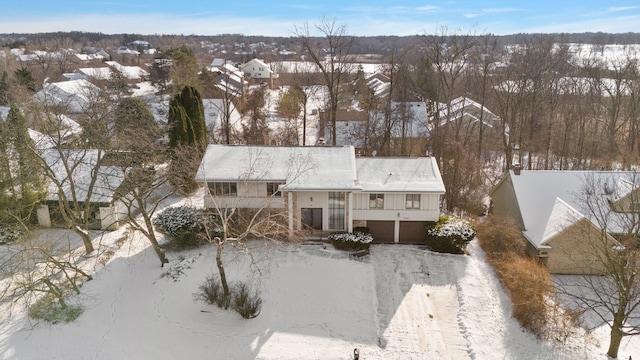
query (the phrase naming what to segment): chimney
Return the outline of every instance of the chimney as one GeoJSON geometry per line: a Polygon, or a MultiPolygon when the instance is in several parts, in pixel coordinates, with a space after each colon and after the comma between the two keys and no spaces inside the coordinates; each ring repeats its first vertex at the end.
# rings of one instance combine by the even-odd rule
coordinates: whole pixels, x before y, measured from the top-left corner
{"type": "Polygon", "coordinates": [[[324,137],[323,139],[322,137],[318,139],[317,146],[324,146],[325,144],[324,137]]]}
{"type": "Polygon", "coordinates": [[[520,175],[521,171],[521,169],[522,169],[520,164],[514,164],[513,167],[514,175],[520,175]]]}

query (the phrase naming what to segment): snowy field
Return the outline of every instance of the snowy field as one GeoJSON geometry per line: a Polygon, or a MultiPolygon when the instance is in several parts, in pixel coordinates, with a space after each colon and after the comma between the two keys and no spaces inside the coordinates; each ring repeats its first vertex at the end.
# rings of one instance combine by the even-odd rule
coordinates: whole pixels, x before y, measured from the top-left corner
{"type": "MultiPolygon", "coordinates": [[[[95,237],[102,252],[114,251],[114,255],[103,268],[98,256],[84,261],[94,264],[95,280],[85,283],[79,300],[86,310],[74,323],[52,325],[30,321],[23,312],[14,310],[3,322],[0,334],[0,354],[3,359],[353,359],[353,348],[358,348],[363,359],[605,359],[606,340],[598,347],[596,341],[578,339],[573,347],[558,351],[540,343],[532,336],[522,331],[511,317],[508,299],[487,264],[475,241],[470,244],[470,256],[436,254],[415,246],[374,245],[369,256],[360,261],[350,259],[343,253],[321,244],[274,245],[257,242],[251,243],[251,255],[229,248],[225,255],[227,274],[234,280],[246,281],[261,291],[264,302],[261,314],[256,319],[244,320],[236,313],[193,301],[193,294],[207,275],[215,272],[214,248],[207,246],[185,252],[169,254],[172,263],[162,269],[155,255],[141,237],[119,244],[115,241],[122,236],[122,230],[95,237]]],[[[620,358],[625,359],[639,349],[635,342],[623,342],[620,358]]],[[[59,230],[47,234],[63,237],[67,233],[59,230]]]]}

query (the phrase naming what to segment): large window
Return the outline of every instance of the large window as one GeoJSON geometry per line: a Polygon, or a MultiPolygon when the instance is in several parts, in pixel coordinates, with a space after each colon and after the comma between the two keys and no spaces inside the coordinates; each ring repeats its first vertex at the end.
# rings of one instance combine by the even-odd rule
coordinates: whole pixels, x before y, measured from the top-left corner
{"type": "Polygon", "coordinates": [[[420,209],[420,201],[421,195],[419,194],[407,194],[406,197],[406,203],[405,208],[408,209],[420,209]]]}
{"type": "Polygon", "coordinates": [[[384,209],[384,194],[370,194],[369,204],[369,208],[372,209],[384,209]]]}
{"type": "Polygon", "coordinates": [[[237,195],[237,184],[234,182],[209,182],[208,184],[209,190],[211,195],[215,196],[219,196],[236,197],[237,195]]]}
{"type": "Polygon", "coordinates": [[[274,196],[278,197],[282,196],[281,192],[278,189],[279,185],[283,185],[285,183],[279,182],[268,182],[267,185],[267,196],[274,196]]]}
{"type": "Polygon", "coordinates": [[[329,201],[328,205],[329,215],[329,228],[333,230],[343,230],[345,227],[345,192],[329,192],[329,201]]]}

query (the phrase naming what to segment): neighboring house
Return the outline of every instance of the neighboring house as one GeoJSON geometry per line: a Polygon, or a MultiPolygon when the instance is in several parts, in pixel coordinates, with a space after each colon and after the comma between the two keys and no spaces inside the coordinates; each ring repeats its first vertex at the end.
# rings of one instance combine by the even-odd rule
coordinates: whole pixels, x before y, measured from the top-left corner
{"type": "MultiPolygon", "coordinates": [[[[420,156],[424,154],[429,133],[428,114],[424,102],[392,102],[388,122],[390,126],[390,133],[385,147],[390,149],[392,153],[405,155],[420,156]]],[[[366,138],[370,148],[381,148],[384,141],[384,135],[387,130],[387,122],[384,111],[373,111],[369,112],[354,110],[339,110],[336,114],[336,126],[337,130],[336,139],[337,145],[351,145],[355,147],[358,153],[363,153],[366,138]]],[[[327,112],[321,110],[321,119],[324,124],[324,141],[330,141],[332,134],[332,125],[327,116],[327,112]]]]}
{"type": "Polygon", "coordinates": [[[532,256],[539,258],[548,268],[551,273],[562,274],[601,274],[603,270],[602,263],[598,260],[601,252],[602,228],[602,218],[596,218],[585,199],[588,195],[591,199],[591,207],[594,201],[598,202],[597,210],[607,221],[606,230],[611,238],[611,243],[617,243],[613,239],[626,231],[624,223],[630,212],[637,212],[640,207],[640,202],[634,201],[640,178],[635,172],[581,171],[525,171],[517,168],[508,172],[492,190],[490,194],[492,203],[491,210],[495,216],[512,218],[522,228],[522,234],[527,242],[527,252],[532,256]]]}
{"type": "Polygon", "coordinates": [[[261,85],[267,85],[271,88],[277,85],[276,81],[279,76],[276,72],[271,69],[270,66],[260,59],[255,58],[243,64],[239,65],[239,69],[245,73],[249,78],[254,79],[255,82],[261,85]]]}
{"type": "Polygon", "coordinates": [[[207,186],[203,205],[207,208],[257,208],[269,207],[287,211],[290,231],[303,230],[324,234],[335,231],[351,232],[356,227],[368,227],[376,242],[407,243],[418,243],[425,240],[427,221],[437,221],[439,216],[439,200],[445,190],[436,162],[433,158],[356,158],[354,147],[348,146],[284,147],[209,145],[196,175],[196,181],[207,186]]]}
{"type": "Polygon", "coordinates": [[[54,106],[63,108],[64,112],[75,112],[77,113],[85,111],[95,102],[100,93],[100,89],[86,80],[82,79],[72,80],[45,84],[42,90],[33,95],[35,99],[49,106],[54,106]]]}
{"type": "Polygon", "coordinates": [[[59,201],[76,201],[82,204],[91,202],[90,229],[113,229],[118,226],[118,222],[124,220],[126,212],[124,205],[116,196],[117,190],[124,181],[124,174],[122,168],[115,166],[100,166],[96,168],[100,156],[104,156],[104,152],[96,150],[72,149],[49,149],[43,151],[42,157],[50,171],[48,190],[47,203],[37,210],[38,222],[41,226],[67,226],[59,211],[59,201]],[[70,177],[66,167],[71,173],[70,177]]]}
{"type": "Polygon", "coordinates": [[[239,138],[242,133],[242,117],[236,108],[233,102],[222,99],[202,99],[204,111],[206,127],[210,134],[212,134],[213,138],[219,142],[224,138],[222,133],[223,129],[223,122],[228,117],[228,123],[230,127],[230,131],[231,139],[239,138]]]}
{"type": "Polygon", "coordinates": [[[117,62],[113,61],[106,61],[105,63],[114,71],[122,75],[122,77],[128,81],[133,83],[140,82],[145,80],[149,77],[150,73],[138,66],[128,66],[122,65],[117,62]]]}

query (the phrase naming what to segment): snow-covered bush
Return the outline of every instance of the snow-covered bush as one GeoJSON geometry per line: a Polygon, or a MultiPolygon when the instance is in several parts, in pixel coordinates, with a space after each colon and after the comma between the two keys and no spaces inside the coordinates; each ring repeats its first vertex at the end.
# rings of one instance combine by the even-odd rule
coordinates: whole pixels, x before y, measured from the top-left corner
{"type": "Polygon", "coordinates": [[[190,206],[168,207],[156,217],[153,222],[157,229],[161,232],[166,234],[180,247],[187,247],[197,245],[197,235],[202,229],[202,215],[201,210],[190,206]]]}
{"type": "Polygon", "coordinates": [[[472,225],[466,220],[451,216],[441,216],[438,222],[432,227],[428,228],[427,233],[427,244],[433,251],[457,254],[464,254],[467,244],[475,237],[476,232],[472,225]]]}
{"type": "Polygon", "coordinates": [[[373,240],[372,235],[367,233],[361,232],[355,232],[351,233],[334,233],[330,234],[328,238],[336,249],[345,250],[364,250],[369,248],[373,240]]]}
{"type": "Polygon", "coordinates": [[[71,322],[78,318],[83,313],[83,308],[78,305],[66,305],[63,307],[53,296],[45,295],[37,301],[29,308],[28,313],[31,318],[45,321],[54,324],[64,322],[71,322]]]}

